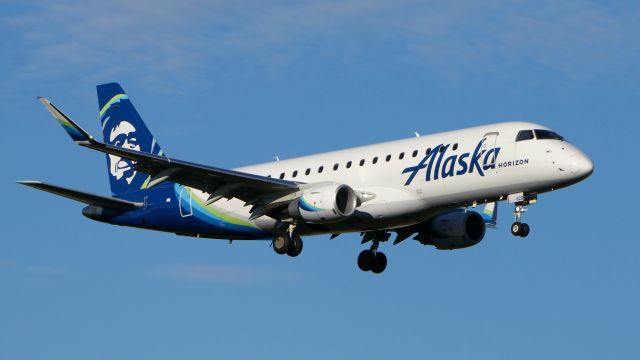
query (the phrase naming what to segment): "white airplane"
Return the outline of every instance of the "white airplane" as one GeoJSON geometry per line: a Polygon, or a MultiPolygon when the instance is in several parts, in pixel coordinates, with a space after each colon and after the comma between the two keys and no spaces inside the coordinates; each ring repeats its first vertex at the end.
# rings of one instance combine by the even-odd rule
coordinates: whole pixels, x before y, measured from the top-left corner
{"type": "Polygon", "coordinates": [[[371,242],[370,248],[362,251],[357,259],[360,270],[381,273],[387,267],[387,257],[378,249],[380,243],[388,240],[392,232],[398,233],[393,243],[397,244],[415,234],[415,241],[441,249],[460,249],[478,244],[484,238],[486,226],[495,226],[497,215],[496,202],[506,200],[514,205],[513,235],[525,237],[531,228],[521,220],[527,205],[535,203],[538,195],[574,184],[588,177],[593,171],[593,163],[583,152],[556,133],[542,125],[526,122],[505,122],[273,162],[229,170],[192,163],[168,157],[160,147],[119,85],[112,83],[97,86],[104,142],[97,141],[45,98],[39,99],[77,144],[107,154],[112,197],[96,195],[36,181],[18,181],[22,184],[89,204],[82,211],[87,218],[107,223],[176,233],[180,235],[221,239],[270,240],[276,253],[295,257],[301,253],[303,245],[302,236],[328,234],[333,238],[343,233],[361,232],[363,243],[371,242]],[[479,204],[486,204],[482,212],[469,210],[479,204]]]}

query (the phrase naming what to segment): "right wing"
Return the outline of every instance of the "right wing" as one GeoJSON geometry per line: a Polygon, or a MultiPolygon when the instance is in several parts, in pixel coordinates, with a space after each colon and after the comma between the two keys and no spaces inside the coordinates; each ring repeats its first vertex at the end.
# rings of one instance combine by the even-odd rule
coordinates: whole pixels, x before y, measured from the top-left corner
{"type": "Polygon", "coordinates": [[[167,157],[113,146],[100,142],[96,140],[48,100],[42,96],[39,100],[67,132],[77,144],[91,149],[129,159],[136,162],[136,169],[150,175],[146,188],[151,187],[168,180],[200,190],[211,195],[206,203],[208,205],[222,198],[237,198],[252,206],[253,218],[264,215],[281,206],[294,198],[296,193],[300,191],[301,183],[231,170],[207,166],[167,157]]]}

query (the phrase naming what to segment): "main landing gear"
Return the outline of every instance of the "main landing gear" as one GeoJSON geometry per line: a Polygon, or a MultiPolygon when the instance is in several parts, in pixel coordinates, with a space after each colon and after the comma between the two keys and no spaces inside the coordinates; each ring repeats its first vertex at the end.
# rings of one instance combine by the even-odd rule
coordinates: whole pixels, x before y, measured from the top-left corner
{"type": "Polygon", "coordinates": [[[362,271],[371,271],[377,274],[382,273],[386,269],[387,263],[387,258],[385,254],[381,252],[370,250],[363,250],[359,255],[357,260],[358,266],[362,271]]]}
{"type": "MultiPolygon", "coordinates": [[[[382,273],[386,269],[387,263],[387,259],[386,255],[378,250],[379,242],[388,240],[389,234],[384,233],[380,234],[376,234],[372,235],[372,244],[369,250],[363,250],[359,255],[357,260],[358,266],[362,271],[370,271],[376,274],[382,273]]],[[[364,241],[368,241],[366,236],[364,241]]]]}
{"type": "Polygon", "coordinates": [[[280,255],[286,254],[291,257],[295,257],[299,255],[302,251],[303,247],[303,242],[302,238],[295,233],[294,230],[295,227],[292,225],[285,231],[278,233],[272,242],[273,248],[276,253],[280,255]]]}

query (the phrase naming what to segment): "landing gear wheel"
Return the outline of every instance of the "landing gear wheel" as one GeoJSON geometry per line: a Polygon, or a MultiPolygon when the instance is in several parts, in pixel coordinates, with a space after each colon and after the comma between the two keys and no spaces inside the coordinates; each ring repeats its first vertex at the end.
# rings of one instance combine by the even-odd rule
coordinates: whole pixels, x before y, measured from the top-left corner
{"type": "Polygon", "coordinates": [[[517,202],[515,204],[514,216],[515,220],[511,227],[511,231],[514,236],[526,237],[529,235],[530,229],[529,225],[521,222],[522,216],[527,210],[526,205],[532,204],[537,201],[537,195],[530,195],[526,196],[521,193],[514,195],[519,195],[523,197],[523,201],[517,202]]]}
{"type": "Polygon", "coordinates": [[[523,227],[522,226],[523,224],[519,222],[514,222],[511,227],[511,231],[512,235],[516,236],[520,236],[521,232],[523,227]]]}
{"type": "Polygon", "coordinates": [[[511,227],[511,231],[514,236],[516,236],[525,237],[529,235],[530,229],[529,225],[525,223],[515,222],[514,222],[511,227]]]}
{"type": "Polygon", "coordinates": [[[295,234],[294,233],[291,239],[292,240],[288,250],[286,252],[290,257],[294,257],[299,256],[303,248],[303,242],[301,237],[295,234]]]}
{"type": "Polygon", "coordinates": [[[284,233],[279,233],[274,239],[272,243],[273,244],[273,248],[276,253],[281,255],[287,253],[287,252],[292,246],[292,240],[288,233],[286,232],[282,232],[284,233]]]}
{"type": "Polygon", "coordinates": [[[370,271],[374,265],[375,261],[375,254],[370,250],[363,250],[359,255],[357,260],[358,266],[362,271],[370,271]]]}
{"type": "Polygon", "coordinates": [[[377,252],[375,255],[375,260],[371,269],[372,272],[377,274],[381,273],[386,269],[387,263],[387,258],[385,254],[381,252],[377,252]]]}

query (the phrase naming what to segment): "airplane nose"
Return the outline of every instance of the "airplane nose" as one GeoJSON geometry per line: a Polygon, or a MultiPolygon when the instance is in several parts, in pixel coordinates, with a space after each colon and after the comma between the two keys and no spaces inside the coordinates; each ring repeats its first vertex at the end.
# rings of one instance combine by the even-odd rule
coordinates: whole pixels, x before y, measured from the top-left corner
{"type": "Polygon", "coordinates": [[[572,173],[577,177],[583,179],[589,176],[593,173],[594,167],[593,163],[589,157],[583,153],[577,150],[572,156],[572,166],[573,170],[572,173]]]}

